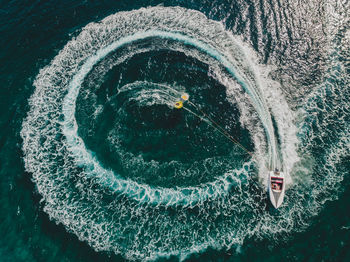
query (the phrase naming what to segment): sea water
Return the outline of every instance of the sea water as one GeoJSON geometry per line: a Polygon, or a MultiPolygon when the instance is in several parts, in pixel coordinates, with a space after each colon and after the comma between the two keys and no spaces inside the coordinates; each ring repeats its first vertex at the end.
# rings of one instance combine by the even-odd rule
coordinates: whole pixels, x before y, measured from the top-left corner
{"type": "Polygon", "coordinates": [[[320,3],[316,1],[303,4],[276,1],[236,2],[215,1],[123,2],[80,3],[64,1],[26,4],[18,2],[5,3],[2,7],[2,78],[1,195],[1,228],[4,236],[1,240],[0,256],[3,261],[98,261],[149,260],[243,261],[270,260],[319,260],[336,261],[349,259],[349,214],[349,117],[349,21],[346,3],[332,1],[320,3]],[[287,177],[287,189],[283,205],[277,211],[272,207],[266,194],[268,169],[283,169],[287,177]],[[174,105],[185,92],[190,99],[182,109],[175,109],[174,105]],[[232,142],[228,136],[238,141],[245,149],[232,142]]]}

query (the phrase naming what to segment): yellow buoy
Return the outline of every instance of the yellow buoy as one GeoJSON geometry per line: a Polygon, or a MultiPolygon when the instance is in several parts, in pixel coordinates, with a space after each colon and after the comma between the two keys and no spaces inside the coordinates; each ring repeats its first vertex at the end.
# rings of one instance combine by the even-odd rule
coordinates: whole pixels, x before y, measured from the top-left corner
{"type": "Polygon", "coordinates": [[[186,93],[184,93],[181,95],[181,99],[185,101],[187,101],[189,99],[189,95],[186,93]]]}
{"type": "Polygon", "coordinates": [[[177,101],[174,106],[176,107],[174,108],[181,109],[183,106],[183,102],[181,101],[177,101]]]}

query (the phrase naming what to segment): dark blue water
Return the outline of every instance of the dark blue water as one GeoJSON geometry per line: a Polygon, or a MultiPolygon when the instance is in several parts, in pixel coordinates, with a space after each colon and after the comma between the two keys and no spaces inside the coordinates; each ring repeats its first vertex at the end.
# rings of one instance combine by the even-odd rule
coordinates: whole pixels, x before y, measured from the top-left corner
{"type": "Polygon", "coordinates": [[[149,260],[172,261],[349,261],[350,199],[349,181],[350,153],[349,26],[348,3],[334,2],[298,4],[293,2],[267,1],[159,1],[37,2],[5,1],[0,4],[1,112],[0,124],[1,220],[0,261],[108,261],[149,260]],[[266,195],[266,171],[276,165],[283,167],[288,175],[288,185],[284,205],[278,210],[274,210],[266,195]],[[253,154],[253,158],[214,127],[205,115],[210,117],[253,154]],[[71,84],[89,57],[98,57],[79,84],[71,84]],[[182,110],[174,109],[174,104],[185,91],[191,98],[182,110]],[[99,51],[121,39],[127,40],[103,56],[99,51]],[[78,91],[71,108],[69,90],[78,91]],[[76,141],[76,137],[82,138],[84,145],[76,141]],[[76,120],[78,130],[71,124],[76,120]],[[139,32],[151,32],[145,36],[139,32]]]}

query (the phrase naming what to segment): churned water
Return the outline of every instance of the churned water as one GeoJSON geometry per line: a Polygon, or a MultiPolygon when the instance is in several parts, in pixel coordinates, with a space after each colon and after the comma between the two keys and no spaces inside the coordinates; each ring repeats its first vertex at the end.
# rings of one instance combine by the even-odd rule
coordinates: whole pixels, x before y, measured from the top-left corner
{"type": "Polygon", "coordinates": [[[349,243],[350,224],[349,203],[350,103],[349,70],[350,31],[349,3],[345,1],[176,1],[106,1],[96,2],[53,1],[28,3],[14,1],[1,3],[1,127],[1,226],[0,261],[190,261],[350,261],[349,243]],[[287,176],[287,189],[283,205],[277,211],[272,207],[266,194],[268,170],[276,168],[283,169],[287,176]],[[186,94],[190,97],[179,110],[173,106],[186,94]]]}

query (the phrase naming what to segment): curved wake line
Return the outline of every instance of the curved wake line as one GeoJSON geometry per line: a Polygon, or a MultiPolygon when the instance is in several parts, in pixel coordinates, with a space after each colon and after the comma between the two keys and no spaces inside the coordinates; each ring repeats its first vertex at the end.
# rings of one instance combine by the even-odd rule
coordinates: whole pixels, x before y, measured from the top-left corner
{"type": "MultiPolygon", "coordinates": [[[[222,55],[210,46],[190,37],[176,33],[153,30],[148,32],[138,33],[125,37],[97,51],[96,54],[87,59],[70,83],[68,89],[68,93],[64,99],[62,111],[64,115],[63,130],[64,135],[66,136],[69,148],[75,157],[78,164],[87,167],[86,172],[90,175],[97,177],[103,184],[107,185],[116,192],[125,194],[138,201],[146,201],[147,203],[171,205],[176,204],[187,205],[194,204],[201,200],[207,199],[213,197],[207,192],[213,192],[206,186],[202,189],[192,187],[174,190],[175,189],[153,188],[147,185],[141,185],[133,181],[124,179],[112,171],[106,169],[101,166],[96,158],[87,150],[83,141],[79,136],[77,123],[75,118],[76,102],[81,85],[86,75],[90,72],[94,65],[100,61],[110,53],[127,44],[150,37],[159,37],[167,39],[176,40],[195,47],[206,53],[216,59],[225,66],[232,76],[234,76],[239,83],[252,98],[256,102],[253,103],[263,122],[269,142],[270,147],[270,155],[276,156],[276,144],[271,120],[267,107],[256,91],[248,86],[229,61],[222,55]]],[[[276,166],[275,161],[272,165],[276,166]]]]}
{"type": "MultiPolygon", "coordinates": [[[[96,74],[94,65],[120,46],[150,37],[177,40],[181,45],[166,42],[165,47],[208,64],[210,76],[225,86],[228,101],[237,104],[241,114],[240,122],[252,134],[255,148],[254,154],[261,164],[270,157],[270,166],[276,159],[276,145],[269,107],[277,122],[289,123],[293,115],[286,117],[284,113],[289,110],[282,93],[275,94],[280,85],[270,87],[269,76],[263,73],[266,69],[258,67],[258,60],[248,55],[253,50],[245,50],[246,46],[224,28],[223,24],[207,19],[201,12],[175,7],[154,7],[111,15],[100,22],[87,25],[78,36],[70,41],[48,66],[41,70],[34,83],[35,91],[30,100],[30,111],[23,125],[21,135],[24,141],[23,147],[26,170],[31,172],[45,204],[44,211],[58,223],[62,223],[68,231],[75,233],[81,241],[85,241],[97,251],[103,250],[120,254],[129,259],[147,260],[170,255],[184,257],[188,254],[203,250],[209,246],[221,249],[229,248],[236,244],[241,244],[248,235],[268,237],[279,232],[290,231],[298,226],[305,209],[294,202],[305,191],[293,191],[286,200],[286,207],[292,204],[292,208],[281,208],[281,216],[272,216],[265,210],[266,200],[260,183],[249,175],[255,166],[252,161],[246,162],[241,169],[219,173],[216,181],[186,188],[156,188],[124,178],[103,167],[86,147],[82,138],[78,136],[78,127],[75,117],[76,103],[81,87],[90,71],[96,74]]],[[[126,55],[122,53],[116,60],[113,54],[102,61],[101,68],[96,67],[97,73],[103,74],[134,54],[148,52],[148,47],[136,44],[137,49],[126,55]]],[[[290,138],[284,132],[291,129],[278,126],[278,132],[283,137],[290,138]]],[[[259,176],[263,165],[259,165],[259,176]]]]}

